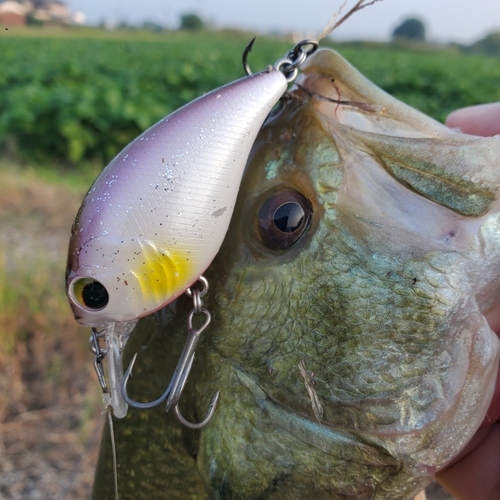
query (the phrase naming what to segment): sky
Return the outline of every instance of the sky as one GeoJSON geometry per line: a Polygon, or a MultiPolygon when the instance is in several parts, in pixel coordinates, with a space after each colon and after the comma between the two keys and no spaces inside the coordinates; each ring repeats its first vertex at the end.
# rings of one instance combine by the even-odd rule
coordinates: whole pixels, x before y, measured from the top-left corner
{"type": "MultiPolygon", "coordinates": [[[[257,32],[294,32],[306,36],[313,36],[319,33],[341,5],[342,0],[152,0],[65,0],[73,11],[83,11],[87,17],[87,24],[97,24],[102,21],[114,23],[125,21],[131,24],[139,24],[145,21],[151,21],[170,28],[177,28],[181,14],[194,13],[218,27],[230,27],[257,32]]],[[[494,30],[500,30],[500,0],[383,0],[357,13],[335,32],[334,38],[341,40],[363,39],[387,41],[395,27],[408,17],[418,17],[426,24],[428,39],[440,42],[472,43],[494,30]]],[[[348,0],[346,9],[355,4],[355,0],[348,0]]]]}

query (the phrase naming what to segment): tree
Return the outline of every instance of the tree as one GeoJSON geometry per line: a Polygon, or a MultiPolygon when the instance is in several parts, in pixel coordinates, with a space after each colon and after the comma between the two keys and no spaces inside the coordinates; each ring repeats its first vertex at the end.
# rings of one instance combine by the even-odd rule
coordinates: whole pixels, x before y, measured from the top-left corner
{"type": "Polygon", "coordinates": [[[408,18],[393,31],[392,38],[395,39],[401,38],[405,38],[409,40],[420,41],[425,41],[425,27],[424,23],[420,20],[416,18],[408,18]]]}
{"type": "Polygon", "coordinates": [[[464,49],[466,52],[481,53],[493,55],[500,54],[500,31],[496,31],[489,34],[484,38],[479,40],[473,44],[469,46],[464,49]]]}
{"type": "Polygon", "coordinates": [[[160,25],[156,23],[149,21],[145,21],[142,26],[142,28],[147,30],[155,32],[159,32],[163,31],[163,27],[160,25]]]}
{"type": "Polygon", "coordinates": [[[181,16],[181,21],[180,30],[198,30],[204,27],[204,23],[199,16],[193,13],[189,13],[181,16]]]}

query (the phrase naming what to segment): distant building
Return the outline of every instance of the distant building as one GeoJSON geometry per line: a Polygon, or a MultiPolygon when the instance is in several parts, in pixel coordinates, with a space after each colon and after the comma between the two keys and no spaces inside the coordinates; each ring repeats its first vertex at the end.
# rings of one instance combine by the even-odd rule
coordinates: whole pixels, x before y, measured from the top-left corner
{"type": "Polygon", "coordinates": [[[0,2],[0,25],[9,26],[21,26],[26,24],[27,18],[28,9],[26,5],[17,2],[12,0],[7,1],[0,2]]]}
{"type": "Polygon", "coordinates": [[[34,7],[32,14],[33,18],[39,21],[46,22],[53,22],[65,24],[71,24],[72,20],[70,10],[68,6],[62,2],[57,0],[32,0],[34,7]]]}
{"type": "Polygon", "coordinates": [[[70,8],[62,0],[0,0],[0,24],[10,26],[26,25],[29,19],[39,23],[60,24],[84,24],[86,17],[83,12],[71,13],[70,8]]]}

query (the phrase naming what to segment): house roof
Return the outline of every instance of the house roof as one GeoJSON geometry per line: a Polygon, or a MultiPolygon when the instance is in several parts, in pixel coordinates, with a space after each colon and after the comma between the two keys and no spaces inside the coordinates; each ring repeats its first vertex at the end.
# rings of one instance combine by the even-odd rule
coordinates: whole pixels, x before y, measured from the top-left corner
{"type": "Polygon", "coordinates": [[[11,0],[7,0],[0,3],[0,13],[12,13],[24,16],[27,14],[27,7],[15,1],[11,0]]]}

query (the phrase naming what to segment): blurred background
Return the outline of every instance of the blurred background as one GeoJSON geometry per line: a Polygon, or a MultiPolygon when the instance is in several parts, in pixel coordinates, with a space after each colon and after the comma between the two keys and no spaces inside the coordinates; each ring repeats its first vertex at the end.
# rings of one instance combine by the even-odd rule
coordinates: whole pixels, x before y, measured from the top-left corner
{"type": "MultiPolygon", "coordinates": [[[[64,269],[70,228],[81,201],[95,176],[126,144],[159,119],[203,93],[243,76],[240,56],[252,36],[259,35],[249,60],[256,71],[279,59],[301,38],[316,36],[339,7],[340,1],[318,0],[312,2],[255,0],[243,4],[227,0],[124,0],[120,1],[84,0],[0,0],[0,499],[81,499],[89,497],[103,417],[100,390],[92,367],[93,357],[88,348],[89,331],[75,325],[64,294],[64,269]]],[[[464,106],[500,100],[500,3],[489,0],[384,0],[358,13],[321,44],[336,48],[371,80],[401,100],[442,121],[451,110],[464,106]]]]}

